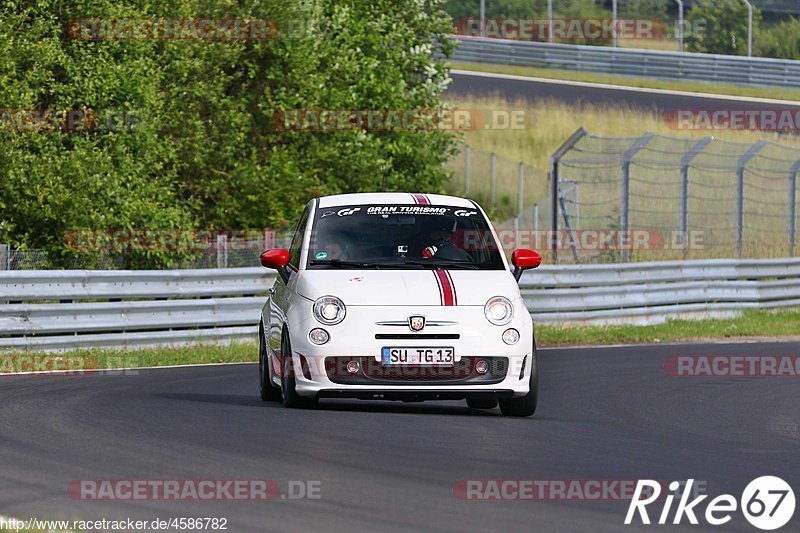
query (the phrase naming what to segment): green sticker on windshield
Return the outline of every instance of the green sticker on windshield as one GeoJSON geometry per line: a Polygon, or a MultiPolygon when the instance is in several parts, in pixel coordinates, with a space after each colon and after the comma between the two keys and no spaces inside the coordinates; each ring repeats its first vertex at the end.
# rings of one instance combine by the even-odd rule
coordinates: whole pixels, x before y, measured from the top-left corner
{"type": "Polygon", "coordinates": [[[324,251],[320,251],[315,254],[315,259],[320,260],[326,259],[328,257],[328,253],[324,251]]]}

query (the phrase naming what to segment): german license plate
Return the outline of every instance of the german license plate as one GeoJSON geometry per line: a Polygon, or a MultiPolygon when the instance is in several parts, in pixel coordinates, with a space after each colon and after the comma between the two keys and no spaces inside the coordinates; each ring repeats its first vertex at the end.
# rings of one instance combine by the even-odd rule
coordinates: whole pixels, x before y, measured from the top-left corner
{"type": "Polygon", "coordinates": [[[381,355],[382,362],[382,366],[393,366],[397,365],[404,366],[437,365],[444,366],[453,366],[455,360],[454,347],[383,347],[381,355]]]}

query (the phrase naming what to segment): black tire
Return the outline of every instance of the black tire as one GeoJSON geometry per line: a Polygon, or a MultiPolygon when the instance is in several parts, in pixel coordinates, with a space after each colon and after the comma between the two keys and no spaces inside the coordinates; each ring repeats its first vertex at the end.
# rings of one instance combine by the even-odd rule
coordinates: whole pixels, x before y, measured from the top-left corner
{"type": "Polygon", "coordinates": [[[530,389],[528,394],[518,398],[502,399],[498,402],[503,415],[517,417],[525,417],[532,416],[535,412],[537,407],[538,393],[538,366],[535,346],[531,357],[530,366],[531,370],[529,383],[530,389]]]}
{"type": "Polygon", "coordinates": [[[494,409],[498,404],[498,400],[494,398],[467,398],[466,402],[469,408],[476,409],[494,409]]]}
{"type": "Polygon", "coordinates": [[[259,323],[259,371],[260,393],[260,398],[264,401],[280,401],[282,397],[280,389],[274,386],[269,377],[268,358],[266,346],[264,338],[264,333],[263,324],[259,323]]]}
{"type": "Polygon", "coordinates": [[[318,402],[316,398],[306,398],[299,395],[296,391],[295,387],[296,383],[293,364],[291,347],[288,332],[284,331],[281,343],[281,352],[283,364],[281,379],[281,391],[284,405],[289,408],[308,408],[316,406],[318,402]]]}

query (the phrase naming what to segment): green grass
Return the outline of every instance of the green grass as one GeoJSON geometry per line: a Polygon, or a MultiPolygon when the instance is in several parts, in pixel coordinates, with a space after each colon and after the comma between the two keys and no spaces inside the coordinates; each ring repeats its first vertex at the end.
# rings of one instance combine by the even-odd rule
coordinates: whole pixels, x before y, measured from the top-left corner
{"type": "Polygon", "coordinates": [[[469,63],[453,61],[449,63],[453,69],[476,71],[572,81],[618,85],[632,87],[647,88],[737,96],[800,101],[800,90],[796,89],[776,87],[764,88],[749,87],[730,84],[717,84],[698,82],[661,80],[652,78],[639,78],[556,69],[532,67],[469,63]]]}
{"type": "Polygon", "coordinates": [[[598,344],[658,343],[663,342],[731,339],[775,337],[800,337],[800,307],[782,310],[747,310],[739,317],[727,319],[685,320],[671,320],[663,324],[648,326],[593,326],[565,327],[537,325],[536,330],[537,345],[541,347],[564,345],[598,344]]]}
{"type": "MultiPolygon", "coordinates": [[[[690,320],[671,320],[663,324],[648,326],[564,326],[536,325],[537,346],[542,347],[570,345],[648,343],[756,338],[800,337],[800,307],[783,310],[747,310],[739,317],[728,319],[690,320]]],[[[257,343],[244,342],[228,345],[197,344],[192,346],[128,350],[100,349],[77,350],[61,354],[27,353],[4,353],[0,359],[0,373],[12,371],[44,370],[49,368],[30,368],[31,361],[55,365],[48,369],[82,370],[126,367],[131,368],[153,366],[232,362],[257,362],[257,343]]]]}
{"type": "Polygon", "coordinates": [[[65,353],[15,352],[4,352],[0,358],[0,373],[15,372],[57,370],[80,372],[86,370],[117,368],[136,368],[158,366],[258,361],[258,348],[256,342],[242,342],[228,345],[202,344],[186,346],[123,350],[125,349],[102,349],[98,348],[73,350],[65,353]]]}

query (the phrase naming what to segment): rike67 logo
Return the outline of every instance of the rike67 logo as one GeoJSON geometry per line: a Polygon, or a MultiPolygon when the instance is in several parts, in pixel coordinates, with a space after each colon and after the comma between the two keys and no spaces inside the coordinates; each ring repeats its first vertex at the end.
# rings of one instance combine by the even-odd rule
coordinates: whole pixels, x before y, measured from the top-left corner
{"type": "MultiPolygon", "coordinates": [[[[739,501],[731,494],[723,494],[715,497],[707,503],[704,513],[700,514],[700,504],[709,496],[701,495],[689,500],[694,479],[687,480],[685,490],[681,490],[682,483],[674,480],[668,487],[670,491],[663,500],[663,506],[657,520],[660,525],[671,523],[677,525],[685,518],[690,524],[698,525],[698,514],[710,525],[722,525],[730,522],[739,507],[748,522],[760,530],[775,530],[787,524],[793,516],[796,503],[794,493],[790,485],[780,478],[772,476],[762,476],[750,482],[744,490],[739,501]],[[677,493],[679,501],[672,515],[672,506],[677,493]]],[[[661,498],[662,485],[656,480],[639,480],[629,507],[624,524],[631,525],[637,513],[642,524],[652,524],[647,507],[661,498]]]]}

